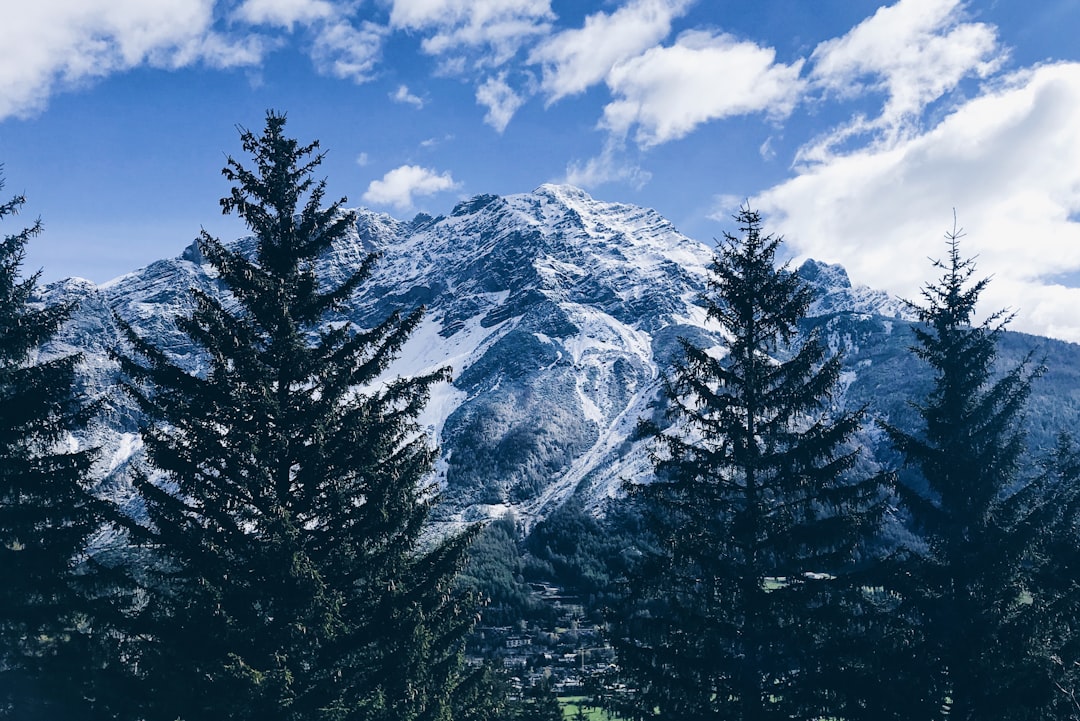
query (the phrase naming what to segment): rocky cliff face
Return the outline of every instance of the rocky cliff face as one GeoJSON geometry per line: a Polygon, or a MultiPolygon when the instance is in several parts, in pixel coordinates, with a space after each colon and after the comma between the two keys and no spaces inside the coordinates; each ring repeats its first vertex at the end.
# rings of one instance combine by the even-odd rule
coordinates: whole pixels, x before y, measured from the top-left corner
{"type": "MultiPolygon", "coordinates": [[[[661,377],[684,336],[705,347],[725,345],[721,332],[707,321],[698,300],[707,281],[712,249],[686,237],[653,210],[595,200],[574,187],[546,185],[531,193],[505,197],[479,195],[437,218],[420,215],[409,223],[361,209],[355,231],[321,260],[319,271],[327,286],[337,285],[372,250],[382,254],[375,273],[343,315],[360,327],[373,325],[395,309],[427,308],[425,319],[387,375],[406,375],[451,365],[455,380],[437,389],[422,421],[443,452],[437,471],[445,495],[437,516],[448,523],[497,516],[512,509],[529,524],[570,499],[596,509],[620,493],[621,480],[650,472],[643,446],[633,435],[638,419],[653,414],[661,377]]],[[[121,337],[114,313],[192,372],[202,368],[199,353],[176,328],[173,320],[191,309],[190,288],[223,292],[193,245],[179,259],[163,260],[101,286],[70,279],[43,289],[42,302],[78,298],[81,307],[48,353],[79,351],[84,358],[81,382],[88,393],[105,401],[102,421],[78,442],[102,447],[101,473],[111,493],[124,494],[123,467],[139,454],[138,414],[114,386],[116,369],[108,354],[121,337]]],[[[924,382],[905,348],[910,342],[902,304],[880,292],[852,286],[843,268],[808,261],[799,271],[818,293],[807,329],[816,328],[846,359],[843,394],[835,402],[867,404],[882,415],[903,416],[908,393],[924,382]]],[[[1080,347],[1037,338],[1050,357],[1053,387],[1037,390],[1033,405],[1063,421],[1080,418],[1080,347]]],[[[1009,336],[1006,354],[1032,340],[1009,336]]]]}

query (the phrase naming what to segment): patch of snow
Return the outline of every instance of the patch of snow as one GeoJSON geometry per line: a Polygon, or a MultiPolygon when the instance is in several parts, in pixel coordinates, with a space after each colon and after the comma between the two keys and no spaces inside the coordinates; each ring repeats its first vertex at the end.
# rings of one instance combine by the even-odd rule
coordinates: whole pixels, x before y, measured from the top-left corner
{"type": "Polygon", "coordinates": [[[128,461],[141,449],[143,444],[141,436],[136,433],[123,433],[119,435],[119,446],[113,453],[109,461],[107,474],[111,474],[128,461]]]}
{"type": "Polygon", "coordinates": [[[586,419],[601,427],[606,420],[603,412],[593,399],[589,395],[584,386],[586,379],[579,375],[576,379],[576,391],[581,405],[582,411],[586,419]]]}
{"type": "Polygon", "coordinates": [[[652,362],[652,338],[649,333],[635,329],[597,308],[574,303],[565,303],[560,305],[566,312],[570,319],[580,330],[579,334],[565,341],[564,346],[570,353],[575,366],[581,366],[591,354],[613,352],[625,353],[652,362]]]}

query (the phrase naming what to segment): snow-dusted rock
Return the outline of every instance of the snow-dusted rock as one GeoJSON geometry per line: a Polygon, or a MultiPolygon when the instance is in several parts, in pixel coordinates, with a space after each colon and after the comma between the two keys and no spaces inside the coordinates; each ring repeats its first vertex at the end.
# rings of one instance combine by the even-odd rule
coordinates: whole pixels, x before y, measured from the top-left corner
{"type": "MultiPolygon", "coordinates": [[[[458,204],[446,217],[419,216],[408,222],[360,209],[356,229],[321,258],[318,271],[326,287],[339,285],[372,250],[382,255],[374,273],[343,315],[358,326],[369,327],[394,310],[427,306],[425,319],[388,372],[388,377],[415,374],[450,365],[454,381],[436,389],[421,422],[443,450],[436,470],[445,492],[438,519],[453,523],[515,511],[527,526],[571,498],[596,510],[621,493],[621,481],[650,472],[644,446],[633,437],[638,419],[652,414],[662,375],[683,336],[705,347],[724,346],[723,334],[707,320],[700,303],[714,249],[686,237],[656,212],[631,205],[598,201],[570,185],[544,185],[531,193],[502,197],[484,194],[458,204]]],[[[108,353],[119,341],[118,316],[192,372],[202,370],[200,355],[173,322],[192,307],[190,289],[224,293],[194,245],[179,258],[160,261],[100,286],[71,279],[43,288],[41,301],[80,300],[75,316],[48,353],[82,352],[83,386],[88,394],[104,400],[104,418],[79,442],[102,447],[101,475],[121,476],[129,459],[139,453],[137,412],[115,388],[116,368],[108,353]]],[[[837,403],[869,404],[881,414],[903,414],[912,379],[904,305],[881,292],[852,286],[843,268],[807,260],[797,271],[817,292],[807,330],[816,329],[831,347],[845,354],[845,384],[837,403]]],[[[1080,418],[1080,382],[1058,400],[1057,415],[1080,418]]],[[[1075,353],[1076,347],[1045,340],[1061,353],[1075,353]]],[[[238,247],[250,250],[252,239],[241,239],[238,247]]]]}

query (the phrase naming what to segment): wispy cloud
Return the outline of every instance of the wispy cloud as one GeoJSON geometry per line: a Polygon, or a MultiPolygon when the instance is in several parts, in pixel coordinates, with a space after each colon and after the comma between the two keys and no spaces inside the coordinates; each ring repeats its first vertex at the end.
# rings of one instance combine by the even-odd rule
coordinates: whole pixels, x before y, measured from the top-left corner
{"type": "Polygon", "coordinates": [[[476,94],[477,103],[488,109],[483,121],[500,133],[503,132],[516,112],[525,101],[523,97],[517,94],[506,82],[506,74],[503,73],[495,77],[491,77],[478,87],[476,94]]]}
{"type": "Polygon", "coordinates": [[[354,16],[355,10],[351,3],[331,0],[245,0],[233,14],[233,21],[250,25],[257,30],[265,27],[282,29],[289,33],[303,29],[309,43],[308,53],[319,73],[360,83],[371,81],[381,56],[382,45],[390,29],[369,20],[360,20],[354,16]]]}
{"type": "Polygon", "coordinates": [[[377,205],[388,205],[404,211],[413,207],[414,196],[427,196],[457,188],[459,184],[454,181],[450,172],[440,173],[434,170],[414,165],[404,165],[387,172],[382,179],[372,181],[362,197],[365,202],[377,205]]]}
{"type": "Polygon", "coordinates": [[[465,68],[461,56],[454,57],[454,53],[473,53],[475,62],[482,66],[496,66],[504,63],[516,54],[526,42],[550,32],[550,23],[556,18],[550,7],[550,0],[392,0],[390,22],[393,27],[421,32],[425,34],[422,44],[423,51],[436,56],[449,56],[450,67],[465,68]]]}
{"type": "Polygon", "coordinates": [[[610,14],[601,12],[590,15],[585,19],[583,27],[561,31],[542,41],[529,55],[529,63],[542,65],[542,89],[546,95],[549,103],[564,97],[578,94],[603,81],[616,63],[636,56],[660,42],[670,34],[672,20],[685,12],[692,0],[634,0],[610,14]]]}
{"type": "Polygon", "coordinates": [[[869,134],[882,142],[893,142],[916,130],[922,113],[927,106],[954,89],[967,76],[987,77],[999,69],[1006,57],[999,47],[995,27],[980,23],[963,22],[963,0],[901,0],[894,5],[882,8],[841,37],[821,43],[811,55],[812,71],[809,77],[817,89],[841,98],[882,93],[885,98],[879,115],[873,118],[859,117],[835,129],[800,152],[800,161],[817,160],[853,136],[869,134]]]}
{"type": "Polygon", "coordinates": [[[591,189],[601,185],[618,182],[625,183],[637,189],[644,187],[651,180],[651,174],[627,157],[625,142],[619,138],[609,137],[605,142],[602,152],[596,156],[583,161],[573,161],[568,164],[564,182],[578,186],[591,189]]]}
{"type": "Polygon", "coordinates": [[[292,30],[297,23],[307,25],[319,20],[323,20],[333,17],[336,13],[335,6],[326,0],[245,0],[235,11],[235,18],[251,25],[273,25],[292,30]]]}
{"type": "Polygon", "coordinates": [[[312,60],[320,73],[362,84],[372,79],[381,56],[383,42],[388,32],[386,27],[367,21],[356,24],[345,19],[319,24],[315,29],[316,36],[311,49],[312,60]]]}
{"type": "Polygon", "coordinates": [[[258,68],[269,53],[286,41],[286,34],[303,33],[313,63],[319,73],[357,82],[370,81],[380,59],[382,46],[389,29],[369,20],[357,20],[353,3],[324,0],[246,0],[226,16],[215,0],[155,0],[151,2],[116,2],[112,0],[53,0],[49,2],[25,3],[6,8],[0,28],[0,118],[40,112],[54,92],[83,85],[116,73],[143,66],[172,69],[198,65],[219,69],[241,67],[258,68]]]}

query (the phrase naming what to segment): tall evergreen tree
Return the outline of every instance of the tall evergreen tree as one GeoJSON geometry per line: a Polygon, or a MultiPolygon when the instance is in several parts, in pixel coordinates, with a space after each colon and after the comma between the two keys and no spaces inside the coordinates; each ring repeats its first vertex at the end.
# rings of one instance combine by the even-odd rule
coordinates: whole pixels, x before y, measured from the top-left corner
{"type": "Polygon", "coordinates": [[[221,203],[225,213],[236,212],[255,234],[253,259],[202,233],[199,248],[229,294],[227,301],[196,292],[196,309],[179,324],[204,353],[206,371],[194,375],[177,367],[164,352],[129,332],[136,354],[122,360],[128,388],[151,419],[142,436],[152,471],[136,479],[151,524],[136,535],[147,562],[131,574],[148,599],[127,633],[146,642],[137,647],[139,718],[197,720],[450,719],[458,699],[469,695],[461,660],[463,640],[475,617],[467,600],[450,592],[470,533],[428,543],[422,538],[435,490],[425,482],[437,454],[415,423],[434,384],[447,380],[448,370],[381,383],[380,378],[421,319],[421,308],[405,316],[395,313],[373,328],[359,329],[334,315],[372,273],[374,253],[343,283],[331,288],[316,274],[316,259],[355,225],[355,214],[341,210],[342,200],[323,208],[325,185],[311,176],[322,159],[317,142],[304,146],[284,135],[285,116],[270,112],[262,135],[241,131],[243,149],[253,157],[252,169],[230,157],[222,173],[236,185],[221,203]]]}
{"type": "Polygon", "coordinates": [[[1062,435],[1056,448],[1046,463],[1043,475],[1035,486],[1041,503],[1041,513],[1036,514],[1033,525],[1040,529],[1035,555],[1032,609],[1037,612],[1036,637],[1042,640],[1048,656],[1052,691],[1049,706],[1049,718],[1072,721],[1080,721],[1080,574],[1080,451],[1070,437],[1062,435]]]}
{"type": "Polygon", "coordinates": [[[1031,608],[1026,569],[1038,532],[1028,521],[1035,506],[1021,490],[1024,481],[1019,474],[1024,445],[1021,420],[1033,381],[1042,371],[1030,358],[1001,372],[996,366],[998,343],[1010,316],[998,311],[981,324],[972,325],[977,303],[989,280],[974,280],[975,262],[960,255],[958,230],[947,234],[948,259],[934,263],[943,273],[938,281],[927,284],[922,292],[925,305],[909,304],[922,325],[914,327],[914,354],[929,365],[935,375],[929,397],[915,406],[922,421],[916,432],[883,425],[908,466],[923,480],[924,491],[900,483],[901,497],[926,545],[925,552],[911,553],[890,584],[903,600],[899,612],[914,629],[906,654],[906,678],[895,681],[905,689],[911,718],[965,721],[1037,717],[1045,699],[1045,669],[1040,669],[1040,650],[1031,637],[1024,615],[1031,608]]]}
{"type": "MultiPolygon", "coordinates": [[[[0,241],[0,572],[0,718],[33,719],[87,718],[81,701],[78,639],[83,606],[76,588],[74,572],[86,538],[97,523],[97,505],[87,488],[92,452],[69,452],[64,436],[84,419],[84,409],[73,390],[74,370],[79,358],[74,355],[40,361],[37,354],[73,312],[71,303],[42,307],[31,302],[41,272],[20,278],[26,243],[42,230],[39,222],[0,241]]],[[[16,214],[26,199],[20,196],[0,205],[0,219],[16,214]]]]}
{"type": "Polygon", "coordinates": [[[631,488],[647,503],[661,551],[649,557],[631,586],[637,589],[636,611],[617,624],[613,640],[637,718],[724,719],[864,718],[858,693],[862,670],[855,652],[866,598],[857,579],[859,544],[876,531],[886,497],[884,476],[853,473],[860,454],[851,440],[863,423],[863,412],[837,413],[830,402],[842,366],[814,334],[799,345],[795,341],[812,299],[812,291],[793,271],[774,265],[780,238],[762,235],[760,215],[746,208],[737,215],[743,238],[726,234],[712,265],[709,292],[703,297],[709,318],[719,323],[729,338],[728,352],[719,354],[683,341],[683,356],[667,382],[670,428],[645,427],[655,438],[655,480],[631,488]]]}

